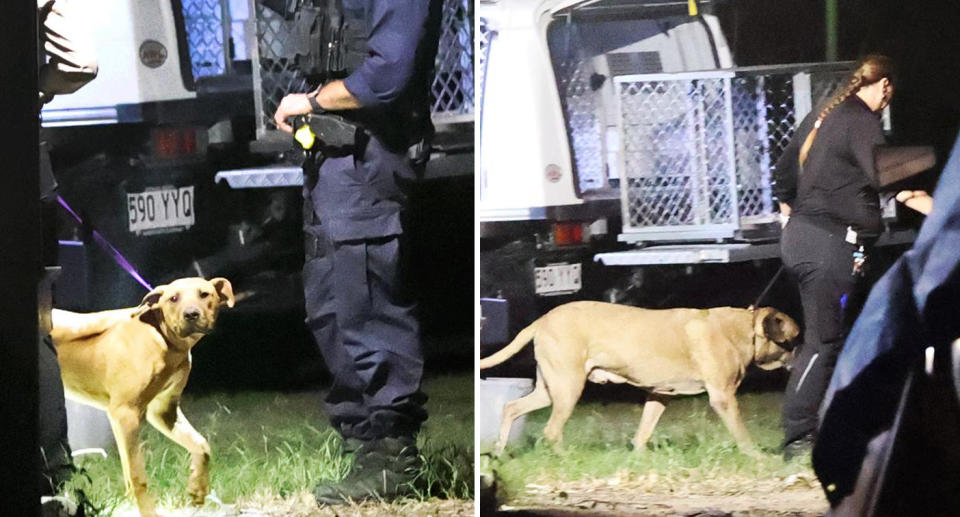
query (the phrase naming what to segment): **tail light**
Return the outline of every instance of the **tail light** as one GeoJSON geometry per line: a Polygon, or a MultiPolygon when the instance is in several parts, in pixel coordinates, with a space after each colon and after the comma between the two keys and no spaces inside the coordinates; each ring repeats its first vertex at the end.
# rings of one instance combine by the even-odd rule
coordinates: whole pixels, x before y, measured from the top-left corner
{"type": "Polygon", "coordinates": [[[156,158],[173,158],[197,154],[198,149],[196,128],[190,127],[159,127],[152,130],[153,153],[156,158]]]}
{"type": "Polygon", "coordinates": [[[584,224],[580,222],[559,222],[553,224],[553,229],[554,245],[561,246],[579,244],[584,243],[584,224]]]}

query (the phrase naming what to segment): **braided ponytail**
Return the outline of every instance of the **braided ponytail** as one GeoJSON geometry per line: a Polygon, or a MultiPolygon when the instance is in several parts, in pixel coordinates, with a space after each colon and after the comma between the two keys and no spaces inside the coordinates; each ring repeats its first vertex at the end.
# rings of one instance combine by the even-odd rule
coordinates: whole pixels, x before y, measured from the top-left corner
{"type": "Polygon", "coordinates": [[[861,88],[874,83],[885,77],[892,81],[893,69],[891,60],[885,56],[879,55],[867,55],[851,76],[846,86],[831,97],[829,101],[818,115],[813,127],[805,139],[799,152],[799,165],[803,166],[817,134],[820,126],[829,113],[861,88]]]}

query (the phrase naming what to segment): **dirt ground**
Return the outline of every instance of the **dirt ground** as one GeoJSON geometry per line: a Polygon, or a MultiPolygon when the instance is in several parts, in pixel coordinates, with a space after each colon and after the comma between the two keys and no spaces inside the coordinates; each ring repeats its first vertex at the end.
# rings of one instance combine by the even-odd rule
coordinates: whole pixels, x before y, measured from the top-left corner
{"type": "MultiPolygon", "coordinates": [[[[393,504],[379,503],[371,503],[356,505],[318,507],[312,496],[302,496],[296,498],[259,500],[255,499],[230,505],[216,505],[209,503],[204,508],[166,510],[161,507],[158,511],[165,517],[394,517],[398,516],[435,517],[474,517],[474,502],[469,500],[445,500],[435,499],[424,501],[405,501],[393,504]]],[[[112,514],[117,517],[135,517],[140,514],[130,505],[117,509],[112,514]]]]}
{"type": "Polygon", "coordinates": [[[601,480],[558,483],[550,487],[532,484],[511,500],[509,505],[501,506],[498,515],[509,516],[568,516],[589,515],[627,517],[661,517],[670,516],[701,517],[812,517],[824,515],[828,507],[818,482],[803,475],[792,475],[783,479],[768,480],[726,479],[699,483],[689,487],[667,486],[654,476],[644,479],[624,481],[616,477],[601,480]]]}

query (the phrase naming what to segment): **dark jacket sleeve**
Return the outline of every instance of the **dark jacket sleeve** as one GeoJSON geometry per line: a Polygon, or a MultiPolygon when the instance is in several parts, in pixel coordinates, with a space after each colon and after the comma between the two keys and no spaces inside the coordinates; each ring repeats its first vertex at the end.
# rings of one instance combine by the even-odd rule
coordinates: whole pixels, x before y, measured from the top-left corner
{"type": "Polygon", "coordinates": [[[879,189],[876,170],[875,153],[876,147],[885,144],[885,139],[880,118],[872,113],[858,113],[856,117],[852,117],[847,132],[850,150],[854,161],[875,189],[879,189]]]}
{"type": "Polygon", "coordinates": [[[429,9],[429,0],[374,0],[368,4],[372,11],[367,13],[370,30],[367,46],[368,56],[359,68],[343,81],[347,90],[357,98],[363,107],[371,107],[391,103],[403,92],[414,73],[418,46],[425,33],[429,9]]]}
{"type": "Polygon", "coordinates": [[[798,176],[800,172],[799,159],[799,152],[804,140],[812,127],[815,113],[811,112],[804,118],[776,163],[773,176],[775,181],[772,191],[777,200],[790,205],[797,195],[798,176]]]}

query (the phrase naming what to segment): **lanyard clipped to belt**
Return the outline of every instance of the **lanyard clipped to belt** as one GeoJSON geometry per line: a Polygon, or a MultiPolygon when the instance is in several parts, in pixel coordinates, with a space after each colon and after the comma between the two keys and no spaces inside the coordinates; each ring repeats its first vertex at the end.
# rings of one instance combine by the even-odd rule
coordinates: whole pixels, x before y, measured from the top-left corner
{"type": "Polygon", "coordinates": [[[864,244],[860,244],[858,232],[852,229],[849,225],[846,230],[845,241],[858,247],[853,253],[853,265],[851,275],[855,277],[861,277],[865,276],[865,267],[867,260],[864,244]]]}

